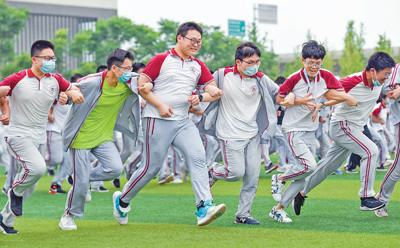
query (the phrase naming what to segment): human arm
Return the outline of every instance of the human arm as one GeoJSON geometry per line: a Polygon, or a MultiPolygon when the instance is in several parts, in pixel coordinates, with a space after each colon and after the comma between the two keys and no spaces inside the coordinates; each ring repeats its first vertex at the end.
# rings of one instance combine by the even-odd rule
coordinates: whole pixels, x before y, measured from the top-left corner
{"type": "Polygon", "coordinates": [[[397,85],[397,83],[394,87],[394,89],[388,92],[387,95],[389,98],[394,99],[395,99],[395,100],[399,98],[400,94],[400,85],[397,85]]]}
{"type": "Polygon", "coordinates": [[[372,122],[377,123],[381,123],[379,124],[385,125],[386,123],[385,121],[378,117],[374,115],[371,115],[371,118],[372,122]]]}
{"type": "MultiPolygon", "coordinates": [[[[77,104],[83,103],[85,100],[82,93],[81,92],[75,85],[71,84],[71,88],[70,86],[69,90],[65,91],[65,94],[69,97],[70,97],[73,102],[77,104]]],[[[61,92],[60,95],[61,97],[61,92]]],[[[61,105],[61,102],[60,103],[61,105]]]]}
{"type": "Polygon", "coordinates": [[[0,97],[5,97],[8,93],[11,88],[10,86],[0,86],[0,97]]]}
{"type": "MultiPolygon", "coordinates": [[[[348,106],[358,106],[358,102],[356,98],[342,90],[330,89],[323,95],[329,100],[335,100],[339,102],[333,102],[330,104],[332,105],[345,101],[347,102],[348,106]]],[[[331,106],[330,105],[326,105],[329,106],[331,106]]]]}
{"type": "Polygon", "coordinates": [[[0,100],[0,107],[2,114],[0,117],[0,121],[4,124],[2,125],[7,125],[9,124],[10,116],[10,110],[9,106],[5,97],[1,97],[0,100]]]}
{"type": "Polygon", "coordinates": [[[282,96],[278,95],[277,98],[277,103],[286,107],[290,107],[294,105],[303,105],[307,106],[310,110],[310,111],[314,110],[315,106],[316,105],[310,102],[314,100],[314,98],[310,98],[310,97],[312,93],[310,93],[304,97],[300,98],[295,98],[295,94],[292,92],[290,92],[287,96],[283,98],[282,96]]]}

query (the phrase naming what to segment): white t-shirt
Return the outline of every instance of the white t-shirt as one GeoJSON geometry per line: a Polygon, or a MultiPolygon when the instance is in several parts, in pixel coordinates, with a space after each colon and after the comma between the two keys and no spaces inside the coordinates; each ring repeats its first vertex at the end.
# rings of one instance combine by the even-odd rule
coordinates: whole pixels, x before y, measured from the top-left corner
{"type": "Polygon", "coordinates": [[[216,134],[219,139],[226,140],[239,140],[250,139],[258,134],[258,126],[256,120],[261,100],[261,95],[258,88],[256,78],[252,77],[248,78],[241,78],[241,74],[231,72],[226,74],[224,78],[223,89],[224,93],[220,100],[220,103],[218,115],[216,123],[216,134]]]}
{"type": "Polygon", "coordinates": [[[61,105],[58,103],[53,105],[53,110],[52,115],[54,118],[54,122],[48,122],[46,127],[46,131],[53,131],[61,134],[62,131],[69,111],[71,109],[72,105],[61,105]]]}

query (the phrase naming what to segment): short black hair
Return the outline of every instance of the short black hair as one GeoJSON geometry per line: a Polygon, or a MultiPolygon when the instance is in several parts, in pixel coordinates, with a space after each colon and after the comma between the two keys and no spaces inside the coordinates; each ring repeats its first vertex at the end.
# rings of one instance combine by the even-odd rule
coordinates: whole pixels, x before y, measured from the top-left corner
{"type": "Polygon", "coordinates": [[[116,49],[110,53],[107,59],[107,67],[109,71],[113,65],[120,66],[121,66],[126,58],[127,58],[132,61],[134,60],[134,55],[132,52],[117,48],[118,49],[116,49]]]}
{"type": "Polygon", "coordinates": [[[237,47],[235,55],[235,60],[239,60],[241,61],[245,58],[253,56],[255,54],[257,54],[260,58],[261,56],[261,52],[257,46],[253,43],[251,42],[247,42],[245,43],[239,44],[237,47]]]}
{"type": "Polygon", "coordinates": [[[42,50],[49,48],[53,50],[54,53],[55,48],[54,44],[51,42],[47,40],[38,40],[34,42],[31,47],[31,57],[33,57],[39,55],[42,50]]]}
{"type": "Polygon", "coordinates": [[[366,69],[366,71],[368,71],[373,68],[378,72],[383,70],[387,68],[392,68],[396,66],[396,64],[394,60],[388,53],[384,52],[374,52],[376,53],[372,54],[368,61],[366,69]]]}
{"type": "Polygon", "coordinates": [[[137,73],[141,68],[145,68],[145,64],[140,62],[137,62],[133,64],[132,67],[132,71],[137,73]]]}
{"type": "Polygon", "coordinates": [[[71,75],[71,80],[70,78],[71,83],[74,83],[78,81],[79,79],[84,77],[84,75],[79,73],[75,73],[72,77],[71,75]]]}
{"type": "Polygon", "coordinates": [[[377,101],[375,102],[379,103],[383,101],[381,100],[387,97],[387,95],[385,94],[381,93],[377,101]]]}
{"type": "Polygon", "coordinates": [[[186,35],[189,30],[194,30],[198,31],[201,35],[202,37],[203,31],[202,27],[198,24],[194,22],[186,22],[184,23],[183,23],[178,27],[176,37],[176,41],[177,43],[177,38],[179,35],[183,36],[187,36],[186,35]]]}
{"type": "Polygon", "coordinates": [[[107,70],[107,66],[105,65],[99,65],[96,70],[97,73],[107,70]]]}
{"type": "Polygon", "coordinates": [[[314,40],[310,40],[302,44],[302,55],[303,59],[309,58],[320,59],[324,59],[325,55],[326,55],[326,51],[323,45],[314,40]]]}
{"type": "Polygon", "coordinates": [[[284,83],[286,79],[285,77],[281,76],[280,76],[276,78],[275,83],[279,85],[284,83]]]}

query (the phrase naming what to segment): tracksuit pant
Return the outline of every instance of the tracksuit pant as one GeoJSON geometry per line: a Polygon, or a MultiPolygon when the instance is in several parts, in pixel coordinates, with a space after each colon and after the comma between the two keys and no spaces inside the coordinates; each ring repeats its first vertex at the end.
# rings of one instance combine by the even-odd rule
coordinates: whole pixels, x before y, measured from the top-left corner
{"type": "Polygon", "coordinates": [[[309,178],[307,183],[303,191],[306,194],[323,181],[329,175],[336,170],[341,167],[342,164],[351,153],[355,153],[361,157],[360,166],[360,175],[361,187],[358,193],[359,197],[373,197],[375,194],[373,187],[375,178],[375,165],[378,155],[378,147],[363,133],[361,129],[346,121],[340,121],[338,122],[331,123],[330,128],[330,135],[333,141],[333,142],[325,157],[319,162],[316,170],[309,178]]]}
{"type": "Polygon", "coordinates": [[[282,195],[281,205],[287,208],[294,198],[304,187],[306,183],[306,179],[315,169],[317,164],[315,160],[315,154],[316,150],[317,142],[314,131],[295,131],[293,132],[288,132],[284,133],[286,139],[289,147],[293,155],[297,161],[294,165],[290,167],[283,173],[282,178],[284,182],[292,181],[286,189],[282,195]]]}
{"type": "Polygon", "coordinates": [[[380,187],[379,194],[378,192],[377,198],[387,204],[388,203],[395,186],[395,185],[400,179],[400,159],[399,161],[400,153],[400,134],[399,136],[400,128],[400,124],[398,124],[394,126],[395,135],[395,139],[397,143],[397,149],[395,157],[393,164],[388,171],[384,178],[380,187]]]}
{"type": "Polygon", "coordinates": [[[144,130],[144,146],[143,159],[144,163],[139,167],[124,186],[120,199],[122,202],[129,203],[137,194],[145,186],[155,177],[160,170],[171,144],[178,148],[186,159],[191,175],[191,182],[194,192],[196,203],[198,206],[201,201],[205,201],[212,198],[210,189],[205,157],[205,153],[198,129],[188,117],[182,120],[167,120],[155,118],[143,118],[142,123],[144,130]]]}
{"type": "Polygon", "coordinates": [[[222,148],[222,152],[224,164],[214,163],[209,170],[212,177],[217,180],[232,181],[237,181],[243,178],[241,190],[239,196],[239,201],[238,210],[235,217],[241,218],[248,217],[250,214],[251,206],[254,200],[257,190],[261,166],[261,155],[260,138],[258,134],[254,137],[247,140],[221,140],[220,145],[222,148]]]}
{"type": "Polygon", "coordinates": [[[117,178],[121,175],[123,167],[119,152],[114,142],[110,141],[107,141],[94,148],[88,149],[78,149],[70,148],[71,152],[73,169],[73,185],[68,193],[65,212],[77,218],[83,218],[86,195],[89,188],[89,182],[94,181],[108,181],[117,178]],[[92,167],[91,162],[91,153],[98,159],[98,163],[97,167],[92,167]]]}
{"type": "MultiPolygon", "coordinates": [[[[6,137],[9,152],[18,162],[19,166],[21,169],[16,175],[12,187],[14,194],[17,196],[23,197],[23,203],[32,195],[36,188],[38,181],[44,174],[46,170],[46,166],[44,158],[45,149],[45,145],[37,143],[26,137],[6,137]]],[[[7,226],[12,227],[16,217],[9,210],[9,202],[8,200],[2,212],[3,218],[3,223],[7,226]]]]}
{"type": "Polygon", "coordinates": [[[60,166],[52,181],[52,184],[56,184],[61,186],[66,177],[71,173],[72,167],[72,163],[69,150],[68,152],[63,151],[62,137],[61,133],[56,132],[52,131],[47,131],[47,155],[46,162],[47,166],[57,167],[57,165],[61,165],[60,166]]]}

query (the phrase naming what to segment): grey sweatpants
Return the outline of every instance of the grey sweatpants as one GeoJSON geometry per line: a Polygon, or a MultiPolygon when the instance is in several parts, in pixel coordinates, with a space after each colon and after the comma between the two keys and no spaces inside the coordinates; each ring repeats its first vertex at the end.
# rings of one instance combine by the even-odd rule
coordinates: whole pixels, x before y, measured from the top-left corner
{"type": "Polygon", "coordinates": [[[330,135],[333,141],[333,142],[326,155],[318,164],[316,171],[310,176],[306,185],[303,191],[306,194],[323,181],[326,177],[339,168],[351,153],[355,153],[361,157],[360,166],[360,175],[361,187],[358,193],[359,197],[371,197],[375,195],[374,189],[373,189],[375,177],[375,165],[378,155],[378,147],[367,136],[362,133],[363,130],[360,129],[346,121],[340,121],[338,122],[334,122],[330,124],[330,135]]]}
{"type": "Polygon", "coordinates": [[[400,134],[399,136],[400,128],[400,124],[396,124],[394,127],[395,135],[395,140],[397,143],[397,149],[395,157],[393,164],[390,168],[385,176],[383,181],[380,187],[380,190],[377,196],[377,199],[381,200],[387,204],[388,203],[395,186],[395,185],[400,179],[400,159],[399,161],[400,153],[400,134]]]}
{"type": "Polygon", "coordinates": [[[72,163],[69,150],[68,152],[63,151],[62,136],[60,133],[52,131],[47,131],[47,155],[46,162],[47,166],[57,167],[57,165],[60,165],[59,168],[52,181],[52,184],[56,184],[61,186],[66,177],[71,173],[72,168],[72,163]]]}
{"type": "Polygon", "coordinates": [[[143,118],[144,138],[144,153],[143,151],[144,163],[134,173],[124,187],[120,197],[121,201],[128,203],[135,197],[137,193],[151,181],[157,174],[160,170],[171,144],[180,150],[185,158],[190,170],[192,187],[193,187],[196,203],[197,205],[201,201],[205,201],[212,198],[210,189],[207,169],[206,165],[204,148],[197,128],[189,118],[181,120],[168,120],[153,118],[143,118]]]}
{"type": "Polygon", "coordinates": [[[291,132],[283,133],[287,141],[292,154],[296,159],[297,163],[287,169],[282,176],[283,182],[292,181],[283,193],[281,201],[281,205],[287,208],[294,198],[304,187],[306,183],[306,179],[315,169],[317,164],[315,160],[315,155],[317,143],[315,136],[315,132],[311,131],[297,131],[295,132],[291,132]]]}
{"type": "MultiPolygon", "coordinates": [[[[4,189],[8,192],[9,189],[13,187],[12,186],[14,181],[14,179],[19,169],[18,161],[12,156],[10,154],[9,159],[10,157],[9,167],[7,171],[6,178],[4,186],[4,189]]],[[[7,152],[8,154],[8,151],[7,152]]]]}
{"type": "Polygon", "coordinates": [[[83,217],[86,195],[89,188],[89,182],[94,181],[108,181],[117,178],[121,175],[123,166],[121,160],[119,152],[114,142],[110,141],[107,141],[91,149],[76,149],[70,148],[71,152],[73,168],[73,185],[68,193],[65,212],[77,218],[81,218],[83,217]],[[91,153],[98,159],[98,163],[97,167],[92,168],[91,161],[91,153]]]}
{"type": "MultiPolygon", "coordinates": [[[[33,194],[39,180],[44,174],[46,170],[46,166],[44,158],[45,146],[44,144],[38,144],[26,137],[8,137],[6,140],[10,154],[17,160],[21,168],[20,172],[16,174],[12,187],[15,195],[22,197],[24,202],[33,194]]],[[[7,226],[12,227],[16,218],[9,210],[9,202],[8,200],[2,212],[3,218],[3,223],[7,226]]]]}
{"type": "Polygon", "coordinates": [[[215,163],[211,166],[210,171],[211,175],[214,179],[228,181],[237,181],[243,178],[242,186],[240,192],[238,210],[235,216],[241,218],[248,217],[250,214],[251,207],[255,197],[258,185],[259,177],[261,166],[261,155],[260,138],[258,134],[254,137],[247,140],[221,140],[220,145],[222,148],[222,152],[224,164],[215,163]]]}

